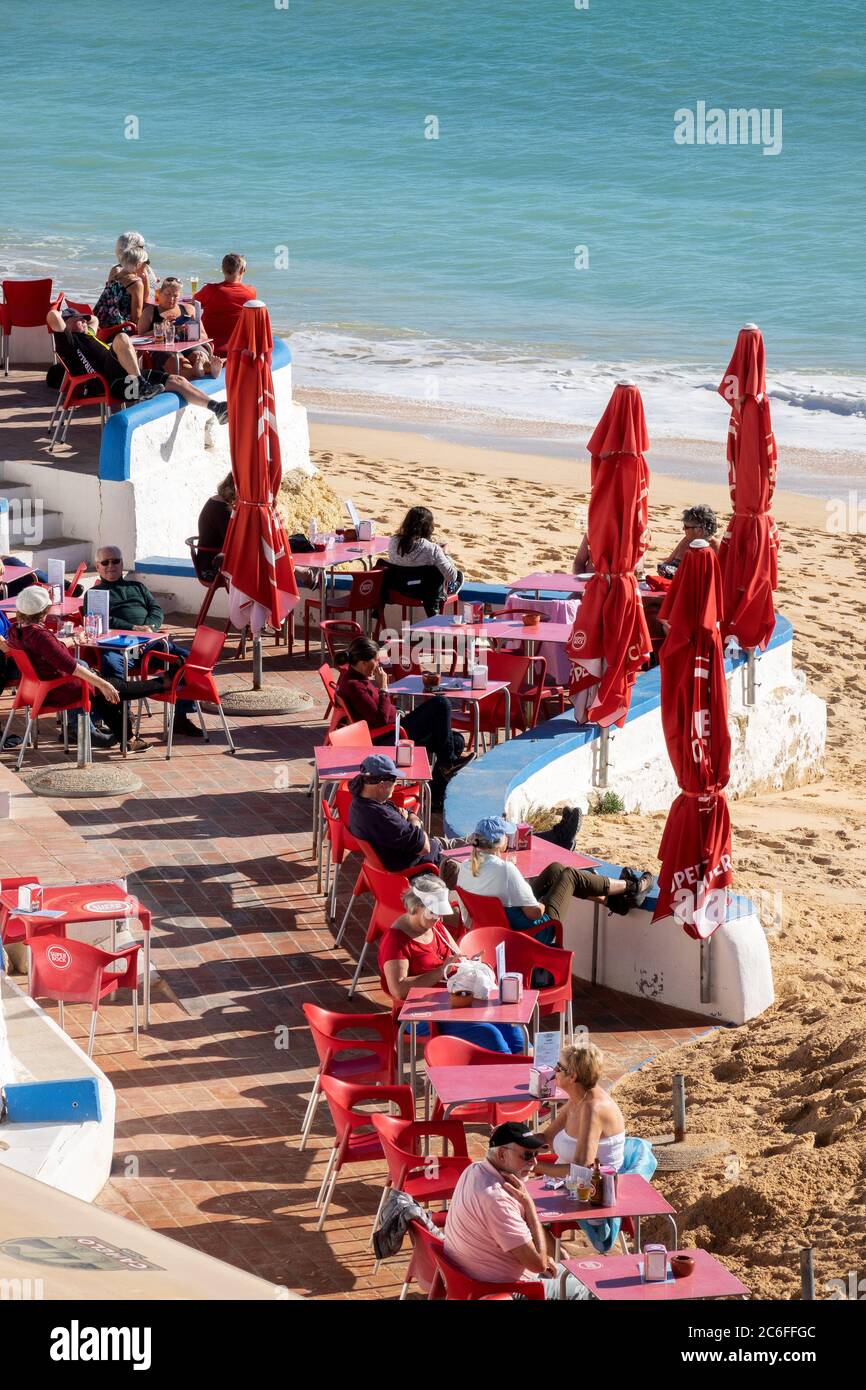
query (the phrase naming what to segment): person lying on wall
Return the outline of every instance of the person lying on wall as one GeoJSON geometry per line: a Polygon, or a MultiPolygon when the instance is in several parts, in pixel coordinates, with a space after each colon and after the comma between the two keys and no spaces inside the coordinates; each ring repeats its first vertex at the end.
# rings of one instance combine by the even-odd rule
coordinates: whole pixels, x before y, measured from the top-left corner
{"type": "MultiPolygon", "coordinates": [[[[146,585],[124,574],[122,552],[118,546],[106,545],[99,548],[96,560],[98,579],[93,588],[96,592],[107,591],[109,596],[109,625],[112,629],[144,634],[154,634],[160,631],[163,620],[163,611],[146,585]]],[[[194,702],[177,700],[174,734],[198,739],[203,737],[202,730],[189,718],[194,709],[194,702]]],[[[101,660],[102,672],[112,680],[123,677],[124,667],[122,650],[103,647],[101,660]]],[[[185,660],[189,652],[175,643],[160,639],[148,643],[137,650],[135,668],[139,667],[141,660],[148,651],[164,651],[185,660]]]]}
{"type": "MultiPolygon", "coordinates": [[[[50,681],[76,676],[92,687],[92,715],[107,727],[106,735],[97,731],[91,735],[97,747],[110,747],[120,741],[127,701],[136,700],[165,689],[164,677],[148,681],[126,681],[122,677],[106,679],[77,657],[75,636],[58,637],[45,624],[52,602],[50,592],[38,586],[30,586],[16,597],[15,626],[10,626],[7,637],[2,640],[2,650],[13,657],[16,650],[26,654],[39,680],[50,681]]],[[[78,681],[69,680],[52,691],[52,701],[57,704],[75,700],[81,691],[78,681]]],[[[140,751],[144,741],[132,739],[129,744],[133,751],[140,751]]],[[[12,742],[7,737],[0,746],[7,746],[12,742]]]]}
{"type": "MultiPolygon", "coordinates": [[[[228,418],[227,402],[214,402],[197,387],[177,374],[168,374],[156,368],[144,371],[130,337],[125,333],[118,333],[107,347],[95,336],[99,325],[95,316],[68,307],[61,311],[51,309],[45,321],[52,334],[57,356],[71,376],[94,374],[104,379],[111,399],[120,404],[133,404],[168,391],[177,394],[185,403],[202,407],[214,414],[220,423],[226,423],[228,418]]],[[[85,396],[90,388],[99,387],[99,383],[85,383],[85,396]]]]}

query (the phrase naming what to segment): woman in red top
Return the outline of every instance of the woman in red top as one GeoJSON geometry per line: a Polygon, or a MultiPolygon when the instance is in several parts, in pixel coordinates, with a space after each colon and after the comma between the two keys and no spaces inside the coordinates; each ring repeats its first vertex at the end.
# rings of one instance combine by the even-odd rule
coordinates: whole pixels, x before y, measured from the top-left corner
{"type": "MultiPolygon", "coordinates": [[[[343,666],[337,684],[337,693],[354,722],[365,721],[372,731],[395,721],[397,709],[388,692],[388,676],[381,664],[378,644],[365,637],[358,637],[351,644],[346,655],[348,664],[343,666]]],[[[412,740],[436,758],[433,786],[433,804],[441,803],[445,779],[470,759],[464,755],[465,742],[462,735],[451,728],[451,705],[444,695],[435,695],[424,699],[416,709],[402,716],[402,727],[412,740]]],[[[387,733],[373,739],[376,744],[393,744],[393,734],[387,733]]]]}
{"type": "MultiPolygon", "coordinates": [[[[443,924],[442,916],[453,914],[446,887],[440,878],[426,873],[413,879],[402,900],[406,911],[381,937],[378,958],[382,988],[397,1004],[405,1000],[412,988],[443,985],[445,967],[464,958],[459,947],[443,924]]],[[[484,1023],[441,1023],[436,1025],[439,1033],[458,1037],[495,1052],[521,1054],[525,1048],[522,1030],[515,1025],[484,1023]]],[[[420,1037],[429,1035],[429,1025],[420,1022],[416,1027],[420,1037]]]]}

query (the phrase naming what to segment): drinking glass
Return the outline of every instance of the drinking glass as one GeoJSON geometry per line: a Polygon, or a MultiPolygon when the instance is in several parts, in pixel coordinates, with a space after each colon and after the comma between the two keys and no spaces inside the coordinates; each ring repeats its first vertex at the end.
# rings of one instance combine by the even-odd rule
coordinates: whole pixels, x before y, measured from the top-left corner
{"type": "Polygon", "coordinates": [[[161,319],[153,324],[153,336],[156,341],[164,341],[166,334],[166,325],[161,319]]]}
{"type": "Polygon", "coordinates": [[[173,320],[166,320],[164,327],[166,345],[174,345],[176,333],[175,324],[173,320]]]}

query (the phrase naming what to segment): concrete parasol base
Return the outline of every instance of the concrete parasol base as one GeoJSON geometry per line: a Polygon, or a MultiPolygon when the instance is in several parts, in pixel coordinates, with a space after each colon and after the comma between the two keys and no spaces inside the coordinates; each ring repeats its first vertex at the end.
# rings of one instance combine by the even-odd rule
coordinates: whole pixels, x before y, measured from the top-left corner
{"type": "Polygon", "coordinates": [[[112,762],[79,766],[61,765],[44,769],[25,775],[21,779],[32,793],[38,796],[78,798],[116,797],[132,794],[141,788],[142,782],[140,778],[121,764],[112,762]]]}
{"type": "Polygon", "coordinates": [[[710,1163],[724,1155],[736,1155],[732,1141],[721,1136],[703,1135],[677,1142],[670,1134],[649,1140],[660,1171],[675,1172],[684,1171],[710,1163]]]}
{"type": "Polygon", "coordinates": [[[226,714],[234,716],[255,715],[260,716],[299,712],[310,708],[314,702],[308,694],[281,686],[269,685],[258,689],[250,688],[221,692],[221,704],[226,714]]]}

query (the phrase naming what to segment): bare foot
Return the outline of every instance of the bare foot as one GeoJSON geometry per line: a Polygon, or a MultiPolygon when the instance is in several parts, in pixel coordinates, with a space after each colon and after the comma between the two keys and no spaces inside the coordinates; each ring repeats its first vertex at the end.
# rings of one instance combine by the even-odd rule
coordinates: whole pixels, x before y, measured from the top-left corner
{"type": "Polygon", "coordinates": [[[210,370],[210,374],[213,378],[217,378],[220,374],[223,368],[223,360],[215,356],[211,359],[210,370]]]}

